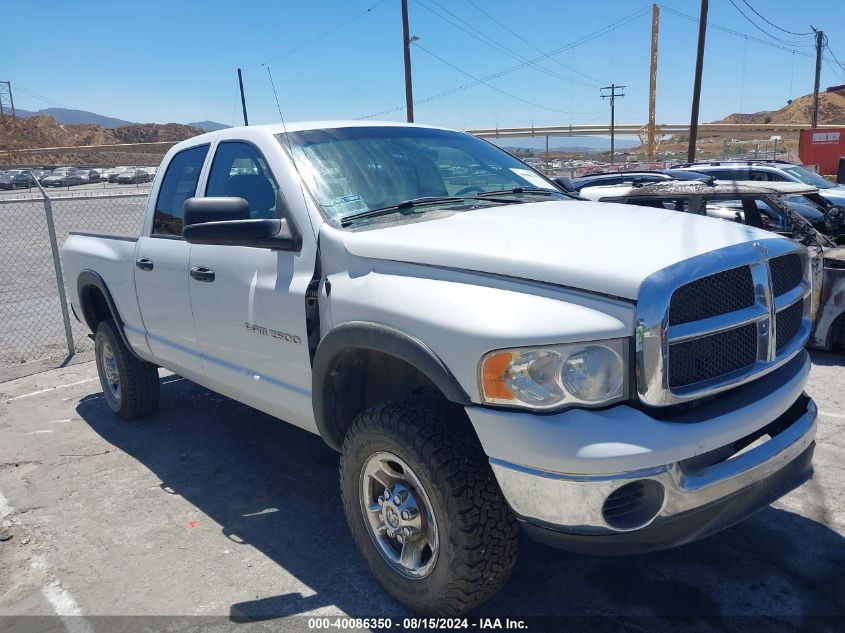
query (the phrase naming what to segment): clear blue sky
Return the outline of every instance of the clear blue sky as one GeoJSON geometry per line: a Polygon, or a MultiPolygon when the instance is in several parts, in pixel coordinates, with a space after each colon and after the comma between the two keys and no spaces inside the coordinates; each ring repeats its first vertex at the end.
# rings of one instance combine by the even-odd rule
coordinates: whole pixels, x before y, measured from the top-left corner
{"type": "MultiPolygon", "coordinates": [[[[159,1],[47,2],[10,2],[3,9],[4,34],[0,43],[0,80],[11,79],[17,107],[35,110],[52,105],[80,109],[134,121],[163,123],[212,120],[239,124],[241,107],[236,99],[236,67],[243,66],[251,123],[279,121],[264,61],[269,63],[286,119],[357,118],[404,104],[400,0],[310,0],[306,2],[159,1]]],[[[531,65],[488,82],[519,100],[483,84],[416,106],[416,121],[458,127],[496,127],[602,122],[608,119],[608,105],[600,99],[598,86],[613,82],[626,85],[626,97],[618,105],[618,121],[638,124],[647,118],[651,4],[618,0],[595,2],[548,0],[409,0],[412,33],[421,39],[413,49],[414,97],[420,100],[472,82],[454,66],[479,79],[579,40],[642,9],[649,9],[628,23],[542,62],[545,71],[531,65]],[[468,35],[454,24],[506,46],[516,58],[468,35]],[[505,30],[478,7],[513,31],[505,30]]],[[[701,121],[713,120],[734,112],[781,108],[789,98],[811,92],[814,60],[710,27],[705,60],[701,121]]],[[[698,24],[671,13],[667,9],[698,16],[697,0],[664,0],[661,14],[657,122],[688,122],[698,24]]],[[[845,64],[845,0],[748,0],[764,17],[792,32],[808,32],[811,24],[827,32],[833,54],[845,64]]],[[[711,0],[709,22],[767,41],[773,40],[747,22],[727,0],[711,0]]],[[[812,37],[783,34],[754,15],[743,0],[734,0],[759,26],[791,44],[781,46],[812,54],[812,37]]],[[[845,82],[845,69],[827,61],[822,68],[822,87],[845,82]]],[[[402,110],[379,117],[404,120],[402,110]]]]}

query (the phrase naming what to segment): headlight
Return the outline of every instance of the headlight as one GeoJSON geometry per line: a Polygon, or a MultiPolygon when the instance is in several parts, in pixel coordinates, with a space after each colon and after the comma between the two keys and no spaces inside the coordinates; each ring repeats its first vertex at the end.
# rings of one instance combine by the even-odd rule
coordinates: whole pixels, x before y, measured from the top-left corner
{"type": "Polygon", "coordinates": [[[626,398],[628,389],[628,339],[605,340],[552,346],[498,350],[485,355],[480,364],[480,384],[484,403],[542,410],[554,409],[569,405],[602,406],[626,398]]]}

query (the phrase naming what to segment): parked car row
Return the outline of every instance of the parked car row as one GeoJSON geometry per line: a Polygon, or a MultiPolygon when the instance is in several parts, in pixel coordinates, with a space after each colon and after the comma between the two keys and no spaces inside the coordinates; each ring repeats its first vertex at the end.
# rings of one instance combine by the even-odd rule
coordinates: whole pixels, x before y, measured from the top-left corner
{"type": "Polygon", "coordinates": [[[4,172],[0,170],[0,189],[34,188],[39,182],[43,187],[67,187],[91,183],[104,182],[127,184],[135,184],[151,182],[155,174],[156,167],[121,166],[109,169],[66,166],[50,169],[13,169],[4,172]]]}
{"type": "Polygon", "coordinates": [[[836,242],[845,244],[845,187],[835,185],[803,167],[779,161],[715,161],[711,163],[686,164],[667,170],[618,172],[603,174],[594,174],[573,180],[562,178],[554,179],[565,190],[591,200],[600,201],[616,200],[628,194],[632,188],[640,188],[650,184],[677,181],[700,181],[709,185],[726,184],[734,186],[755,186],[783,195],[785,203],[796,213],[800,215],[817,230],[836,242]]]}

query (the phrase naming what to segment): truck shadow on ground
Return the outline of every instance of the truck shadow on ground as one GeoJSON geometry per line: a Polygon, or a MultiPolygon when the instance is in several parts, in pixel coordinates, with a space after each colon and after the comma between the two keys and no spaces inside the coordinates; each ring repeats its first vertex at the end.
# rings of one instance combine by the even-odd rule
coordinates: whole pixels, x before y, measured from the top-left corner
{"type": "MultiPolygon", "coordinates": [[[[161,479],[163,490],[184,497],[220,525],[232,541],[248,543],[314,590],[314,595],[287,594],[231,605],[232,620],[273,619],[333,606],[353,616],[401,616],[407,613],[373,580],[355,547],[344,520],[337,479],[338,456],[317,437],[183,380],[174,377],[163,379],[161,405],[155,416],[140,422],[123,422],[111,414],[99,394],[82,399],[76,411],[106,441],[140,461],[161,479]]],[[[566,553],[524,540],[520,561],[508,586],[480,614],[494,616],[568,615],[573,616],[631,615],[679,618],[689,622],[725,616],[790,614],[801,618],[821,615],[845,617],[845,539],[827,526],[783,509],[768,508],[740,525],[702,541],[670,551],[620,558],[599,558],[566,553]]],[[[808,496],[819,490],[811,484],[802,489],[808,496]]],[[[651,620],[647,629],[664,628],[651,620]]]]}

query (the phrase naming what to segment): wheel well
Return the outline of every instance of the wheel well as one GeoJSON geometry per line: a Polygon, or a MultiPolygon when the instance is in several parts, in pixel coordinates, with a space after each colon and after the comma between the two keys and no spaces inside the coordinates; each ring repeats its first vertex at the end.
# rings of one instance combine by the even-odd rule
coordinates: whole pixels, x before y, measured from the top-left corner
{"type": "Polygon", "coordinates": [[[320,395],[325,413],[324,426],[321,431],[324,440],[335,449],[339,449],[349,426],[356,417],[365,410],[381,402],[403,399],[412,395],[425,394],[435,398],[447,399],[434,383],[421,371],[406,361],[379,351],[367,349],[347,349],[337,355],[331,364],[320,395]]]}
{"type": "Polygon", "coordinates": [[[841,350],[845,345],[845,311],[838,316],[834,320],[830,327],[828,337],[828,348],[832,351],[841,350]]]}
{"type": "Polygon", "coordinates": [[[79,296],[79,300],[83,315],[84,320],[92,332],[96,332],[98,324],[105,320],[114,318],[106,298],[102,291],[97,287],[93,285],[88,285],[81,289],[79,296]]]}

